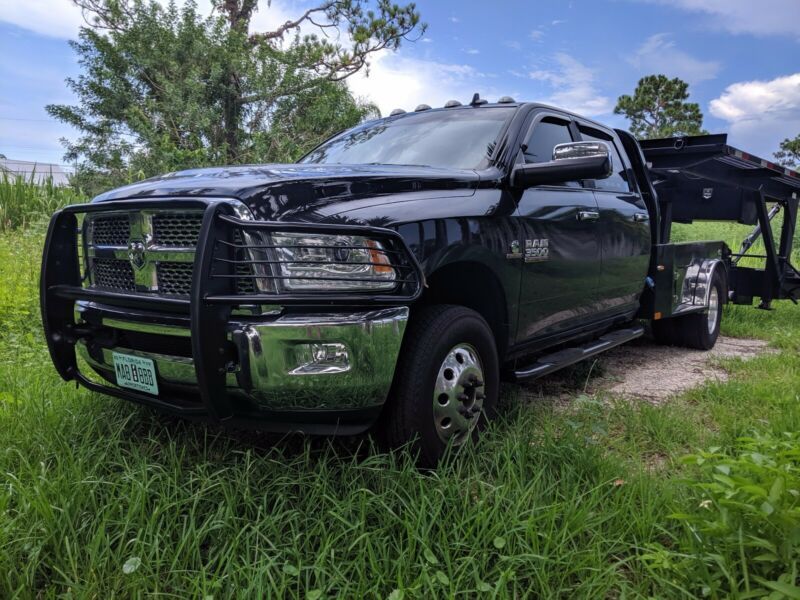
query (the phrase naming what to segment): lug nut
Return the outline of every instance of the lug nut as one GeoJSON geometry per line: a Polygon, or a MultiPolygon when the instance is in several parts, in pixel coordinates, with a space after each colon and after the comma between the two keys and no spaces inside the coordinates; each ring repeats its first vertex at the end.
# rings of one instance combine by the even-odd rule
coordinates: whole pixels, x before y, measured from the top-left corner
{"type": "Polygon", "coordinates": [[[457,399],[462,402],[466,402],[469,401],[469,396],[466,394],[462,393],[457,396],[457,399]]]}

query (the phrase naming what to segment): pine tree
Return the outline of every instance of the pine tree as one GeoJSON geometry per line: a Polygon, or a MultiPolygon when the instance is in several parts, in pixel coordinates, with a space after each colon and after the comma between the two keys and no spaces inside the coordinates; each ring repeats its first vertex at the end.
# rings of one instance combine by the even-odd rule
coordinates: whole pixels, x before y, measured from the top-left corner
{"type": "Polygon", "coordinates": [[[631,131],[638,139],[649,139],[688,135],[696,135],[706,133],[702,128],[703,115],[698,104],[689,102],[688,84],[678,78],[670,79],[663,75],[650,75],[639,80],[633,96],[625,95],[619,97],[614,113],[624,115],[631,121],[631,131]]]}

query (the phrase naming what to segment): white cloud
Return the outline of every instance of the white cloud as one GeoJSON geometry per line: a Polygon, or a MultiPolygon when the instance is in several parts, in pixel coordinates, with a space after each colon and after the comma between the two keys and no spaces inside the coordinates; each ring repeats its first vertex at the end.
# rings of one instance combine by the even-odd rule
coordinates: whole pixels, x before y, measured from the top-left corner
{"type": "Polygon", "coordinates": [[[675,41],[666,33],[659,33],[649,37],[627,61],[637,69],[647,73],[663,73],[670,77],[678,77],[690,83],[696,83],[715,78],[720,70],[720,63],[716,61],[706,61],[700,60],[677,48],[675,41]]]}
{"type": "Polygon", "coordinates": [[[529,35],[530,39],[536,42],[541,42],[544,36],[544,32],[539,29],[535,29],[537,30],[532,30],[529,35]]]}
{"type": "MultiPolygon", "coordinates": [[[[0,20],[43,35],[65,39],[76,38],[80,26],[86,24],[80,9],[69,0],[0,0],[0,20]]],[[[251,26],[254,31],[274,29],[300,13],[296,11],[288,11],[284,3],[273,0],[269,6],[264,0],[259,3],[259,9],[254,14],[251,26]]],[[[211,14],[211,0],[197,0],[198,12],[202,15],[211,14]]],[[[166,6],[169,0],[157,0],[166,6]]],[[[181,0],[177,4],[182,5],[181,0]]]]}
{"type": "Polygon", "coordinates": [[[565,20],[561,20],[557,19],[552,21],[551,20],[551,25],[554,26],[555,26],[567,23],[567,21],[565,20]]]}
{"type": "Polygon", "coordinates": [[[769,81],[749,81],[736,83],[728,86],[720,96],[710,102],[709,108],[712,115],[728,122],[732,144],[764,157],[769,157],[778,148],[778,144],[785,138],[797,135],[800,131],[800,72],[794,74],[777,78],[769,81]]]}
{"type": "Polygon", "coordinates": [[[84,22],[80,10],[71,3],[65,0],[0,0],[0,20],[43,35],[60,38],[69,38],[76,37],[79,28],[84,22]]]}
{"type": "Polygon", "coordinates": [[[518,41],[514,40],[508,40],[504,42],[503,41],[504,46],[518,51],[522,49],[522,45],[518,41]]]}
{"type": "Polygon", "coordinates": [[[708,16],[704,26],[716,29],[720,28],[736,34],[773,35],[788,35],[799,39],[798,24],[800,20],[800,1],[796,0],[654,0],[660,3],[694,12],[702,13],[708,16]]]}
{"type": "Polygon", "coordinates": [[[474,92],[481,91],[482,96],[489,97],[497,95],[494,90],[486,88],[486,76],[471,66],[464,64],[451,64],[405,57],[401,55],[382,52],[373,58],[368,75],[362,71],[347,79],[348,84],[355,95],[376,103],[384,116],[396,108],[411,110],[419,104],[424,103],[433,106],[442,106],[447,100],[457,99],[465,103],[470,100],[474,92]]]}
{"type": "Polygon", "coordinates": [[[472,55],[476,55],[480,54],[480,50],[472,48],[464,50],[466,53],[472,55]]]}
{"type": "Polygon", "coordinates": [[[453,23],[460,23],[460,18],[459,18],[455,16],[452,16],[448,19],[453,23]]]}
{"type": "Polygon", "coordinates": [[[595,72],[571,56],[565,53],[559,53],[553,56],[555,63],[554,68],[548,69],[540,69],[529,72],[528,76],[535,81],[547,83],[552,89],[551,94],[542,101],[573,112],[590,116],[602,115],[610,112],[612,107],[611,100],[606,96],[601,95],[595,86],[595,72]]]}

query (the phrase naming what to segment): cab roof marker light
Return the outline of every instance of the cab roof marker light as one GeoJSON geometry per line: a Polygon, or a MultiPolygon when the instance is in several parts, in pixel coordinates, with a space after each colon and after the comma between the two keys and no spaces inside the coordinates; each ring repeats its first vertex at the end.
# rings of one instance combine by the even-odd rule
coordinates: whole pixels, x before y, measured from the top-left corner
{"type": "Polygon", "coordinates": [[[449,108],[458,107],[462,106],[462,103],[457,100],[450,100],[445,103],[444,108],[449,108]]]}
{"type": "Polygon", "coordinates": [[[389,116],[395,116],[403,114],[407,114],[405,110],[400,108],[397,108],[391,111],[389,116]]]}
{"type": "Polygon", "coordinates": [[[506,104],[515,103],[515,101],[513,97],[509,96],[503,96],[496,102],[499,104],[506,104]]]}
{"type": "Polygon", "coordinates": [[[419,112],[428,110],[432,109],[430,108],[432,107],[426,104],[420,104],[415,108],[415,112],[419,112]]]}

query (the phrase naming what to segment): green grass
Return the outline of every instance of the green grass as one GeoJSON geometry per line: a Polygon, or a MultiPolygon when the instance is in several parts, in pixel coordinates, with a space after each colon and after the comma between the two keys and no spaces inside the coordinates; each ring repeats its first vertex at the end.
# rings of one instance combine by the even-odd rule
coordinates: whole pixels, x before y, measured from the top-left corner
{"type": "MultiPolygon", "coordinates": [[[[294,437],[279,439],[224,432],[203,425],[180,422],[61,382],[53,371],[39,330],[37,286],[42,230],[28,227],[0,236],[0,598],[214,597],[346,597],[397,598],[546,597],[613,598],[729,597],[744,589],[741,566],[756,565],[755,555],[673,516],[714,514],[702,508],[707,472],[681,458],[714,445],[732,456],[741,451],[738,439],[753,432],[772,437],[800,429],[800,308],[780,302],[773,312],[731,306],[722,325],[726,334],[767,338],[781,351],[745,362],[729,360],[730,382],[708,384],[660,406],[583,396],[586,369],[576,371],[575,398],[567,411],[545,401],[521,403],[513,385],[503,391],[505,411],[480,442],[433,473],[419,473],[406,453],[382,454],[371,447],[367,438],[337,440],[294,437]]],[[[744,532],[757,531],[744,519],[744,532]]]]}

